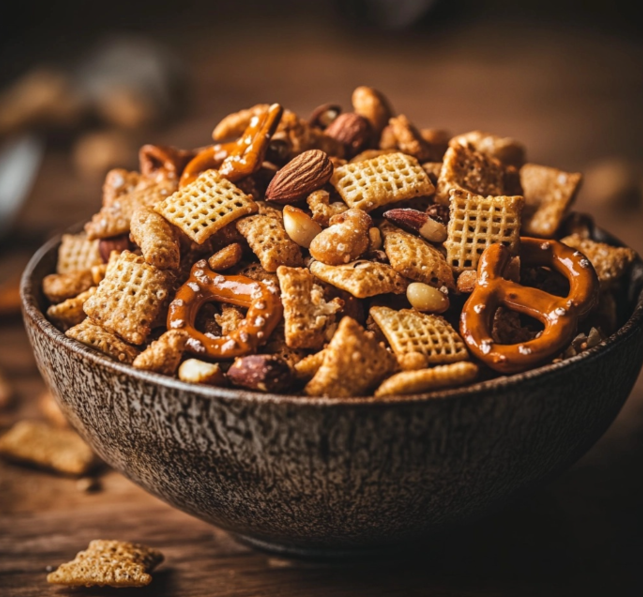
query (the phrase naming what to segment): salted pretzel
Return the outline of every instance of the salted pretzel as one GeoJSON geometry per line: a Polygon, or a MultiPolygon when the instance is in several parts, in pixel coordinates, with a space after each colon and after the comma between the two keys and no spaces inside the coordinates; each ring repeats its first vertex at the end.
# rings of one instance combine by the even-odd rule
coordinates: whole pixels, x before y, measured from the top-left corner
{"type": "Polygon", "coordinates": [[[588,314],[598,301],[599,285],[595,271],[588,259],[578,251],[556,241],[522,237],[520,243],[521,264],[531,266],[547,266],[559,272],[567,278],[570,288],[567,297],[556,296],[535,288],[523,286],[504,277],[511,255],[508,249],[499,243],[487,248],[480,258],[476,285],[462,311],[460,325],[462,336],[472,353],[494,370],[505,373],[520,372],[541,364],[563,350],[571,341],[577,331],[578,320],[588,314]],[[544,330],[537,338],[516,344],[502,344],[494,342],[491,333],[494,315],[500,306],[532,317],[544,324],[544,330]]]}
{"type": "Polygon", "coordinates": [[[272,104],[265,114],[252,117],[249,125],[239,139],[230,143],[217,144],[207,147],[196,155],[186,166],[181,177],[180,186],[183,187],[196,179],[200,173],[208,169],[219,169],[222,176],[230,181],[235,182],[254,173],[261,167],[272,136],[276,130],[283,113],[283,107],[278,104],[272,104]]]}
{"type": "Polygon", "coordinates": [[[266,341],[282,317],[282,306],[275,286],[270,286],[242,275],[226,276],[212,272],[205,259],[199,261],[193,266],[188,281],[180,287],[169,308],[167,323],[168,329],[181,329],[187,331],[190,336],[185,349],[196,355],[214,360],[225,360],[256,352],[257,346],[266,341]],[[220,336],[199,332],[195,327],[194,323],[199,310],[204,304],[211,302],[221,302],[249,308],[241,325],[228,335],[220,336]]]}

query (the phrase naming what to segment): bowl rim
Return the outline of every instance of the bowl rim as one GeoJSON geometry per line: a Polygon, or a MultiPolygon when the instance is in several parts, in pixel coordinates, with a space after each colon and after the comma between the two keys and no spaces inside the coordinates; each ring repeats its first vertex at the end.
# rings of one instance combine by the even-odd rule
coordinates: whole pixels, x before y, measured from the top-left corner
{"type": "MultiPolygon", "coordinates": [[[[369,396],[355,397],[314,397],[298,394],[279,394],[195,384],[182,381],[174,377],[135,368],[130,365],[118,362],[79,341],[68,337],[51,323],[39,307],[37,297],[41,290],[39,285],[34,284],[33,276],[39,264],[50,251],[60,244],[62,236],[61,232],[43,244],[32,256],[21,277],[20,292],[24,320],[28,319],[55,345],[61,349],[71,351],[95,364],[116,373],[131,376],[140,381],[163,386],[169,389],[196,394],[203,398],[228,400],[328,407],[340,405],[357,406],[361,405],[378,406],[430,403],[476,396],[489,391],[505,391],[530,381],[546,380],[560,374],[571,373],[575,365],[585,361],[589,364],[625,342],[643,327],[643,286],[638,291],[638,296],[633,299],[635,307],[625,323],[603,342],[574,356],[556,363],[551,363],[520,373],[502,376],[459,387],[418,394],[380,397],[369,396]]],[[[622,245],[619,240],[607,233],[598,229],[605,238],[622,245]]],[[[643,264],[637,254],[636,263],[643,270],[643,264]]],[[[73,225],[65,233],[77,231],[73,225]]]]}

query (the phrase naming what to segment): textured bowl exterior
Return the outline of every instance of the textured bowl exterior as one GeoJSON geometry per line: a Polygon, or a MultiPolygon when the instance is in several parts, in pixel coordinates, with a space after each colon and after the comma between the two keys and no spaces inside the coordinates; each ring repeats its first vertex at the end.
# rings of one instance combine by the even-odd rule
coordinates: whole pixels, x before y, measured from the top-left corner
{"type": "Polygon", "coordinates": [[[271,395],[191,385],[114,362],[57,331],[42,315],[41,279],[54,269],[57,238],[42,248],[25,271],[22,288],[25,323],[40,370],[70,422],[106,462],[151,493],[182,510],[252,540],[293,552],[336,553],[410,541],[484,513],[572,464],[605,432],[631,391],[643,362],[643,308],[637,274],[631,288],[634,311],[627,324],[604,344],[567,361],[522,374],[459,389],[401,399],[320,399],[271,395]]]}

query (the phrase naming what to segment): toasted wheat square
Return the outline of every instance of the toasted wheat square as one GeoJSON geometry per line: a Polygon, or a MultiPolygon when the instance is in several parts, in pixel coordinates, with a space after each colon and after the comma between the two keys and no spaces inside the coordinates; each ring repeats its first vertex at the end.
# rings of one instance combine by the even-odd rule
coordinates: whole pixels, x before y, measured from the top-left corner
{"type": "Polygon", "coordinates": [[[180,189],[155,207],[156,211],[181,230],[194,241],[200,244],[204,243],[208,238],[228,224],[245,215],[257,212],[257,206],[253,199],[219,174],[218,170],[207,170],[191,183],[180,189]]]}
{"type": "Polygon", "coordinates": [[[97,464],[97,460],[89,446],[83,441],[77,433],[70,429],[55,428],[38,421],[23,420],[17,423],[6,433],[0,437],[0,453],[9,459],[32,464],[64,474],[78,476],[85,474],[97,464]]]}
{"type": "Polygon", "coordinates": [[[375,392],[375,397],[416,394],[467,384],[474,380],[478,373],[478,368],[475,364],[468,362],[458,362],[425,369],[400,372],[385,380],[375,392]]]}
{"type": "Polygon", "coordinates": [[[386,264],[364,260],[360,260],[348,264],[337,266],[330,266],[317,261],[310,264],[310,271],[319,279],[345,291],[357,298],[365,298],[377,295],[390,293],[401,294],[405,292],[409,282],[390,266],[386,264]]]}
{"type": "Polygon", "coordinates": [[[276,272],[278,267],[282,265],[293,267],[303,266],[303,259],[300,247],[290,239],[281,221],[271,217],[260,215],[256,215],[244,218],[237,223],[237,229],[246,239],[250,247],[260,261],[263,268],[268,272],[276,272]]]}
{"type": "Polygon", "coordinates": [[[103,262],[98,248],[99,240],[89,241],[85,232],[77,234],[64,234],[58,251],[57,274],[65,274],[78,271],[90,270],[94,265],[99,265],[103,262]]]}
{"type": "Polygon", "coordinates": [[[368,332],[350,317],[343,317],[330,343],[324,351],[324,359],[322,364],[305,388],[305,392],[311,396],[348,397],[365,395],[380,383],[384,378],[395,370],[396,360],[393,355],[377,342],[372,333],[368,332]]]}
{"type": "Polygon", "coordinates": [[[408,233],[385,221],[380,228],[384,237],[384,249],[391,265],[397,272],[409,279],[426,283],[437,288],[444,286],[450,290],[455,290],[455,285],[452,269],[441,252],[424,240],[412,234],[408,233]]]}
{"type": "Polygon", "coordinates": [[[459,144],[472,146],[478,152],[491,156],[506,165],[518,168],[522,167],[525,162],[526,149],[523,144],[510,137],[504,137],[480,131],[473,131],[454,137],[449,141],[449,145],[459,144]]]}
{"type": "Polygon", "coordinates": [[[428,176],[415,158],[398,152],[385,154],[372,159],[356,163],[350,163],[335,169],[331,181],[346,204],[350,207],[370,211],[387,204],[422,196],[431,195],[435,189],[428,176]]]}
{"type": "Polygon", "coordinates": [[[533,164],[525,164],[520,171],[521,182],[524,190],[525,204],[522,229],[525,234],[549,238],[553,237],[558,229],[564,217],[575,198],[582,181],[582,173],[570,173],[554,168],[533,164]]]}
{"type": "Polygon", "coordinates": [[[160,269],[178,269],[180,264],[180,247],[177,230],[155,211],[147,207],[141,207],[136,210],[132,216],[130,225],[132,240],[140,247],[146,262],[160,269]]]}
{"type": "Polygon", "coordinates": [[[326,341],[330,340],[335,328],[336,313],[342,308],[344,302],[337,298],[327,302],[324,298],[324,291],[322,286],[316,282],[316,278],[306,269],[281,266],[277,270],[281,291],[281,298],[284,309],[285,339],[286,343],[290,348],[321,349],[326,341]]]}
{"type": "Polygon", "coordinates": [[[140,369],[168,375],[174,375],[178,369],[187,341],[189,337],[188,333],[182,330],[168,330],[141,352],[132,363],[134,367],[140,369]]]}
{"type": "Polygon", "coordinates": [[[76,296],[66,300],[61,303],[50,306],[47,310],[47,316],[51,322],[63,331],[68,329],[82,322],[86,316],[83,309],[84,303],[96,292],[96,287],[90,287],[87,291],[83,292],[76,296]]]}
{"type": "Polygon", "coordinates": [[[92,540],[89,545],[87,550],[79,552],[74,560],[63,564],[47,576],[48,583],[79,587],[106,586],[119,588],[130,587],[140,587],[148,585],[152,579],[150,573],[162,562],[164,558],[161,552],[143,545],[111,540],[92,540]]]}
{"type": "Polygon", "coordinates": [[[448,235],[444,245],[447,252],[447,261],[456,273],[469,269],[476,269],[481,255],[488,246],[497,243],[507,246],[513,254],[518,254],[521,224],[521,214],[524,202],[522,196],[492,196],[484,197],[456,189],[451,195],[450,208],[450,217],[447,229],[448,235]]]}
{"type": "Polygon", "coordinates": [[[94,286],[92,270],[78,270],[64,274],[50,274],[44,277],[42,283],[42,289],[43,293],[50,302],[55,304],[60,303],[76,296],[94,286]]]}
{"type": "Polygon", "coordinates": [[[521,194],[518,182],[518,174],[515,168],[506,166],[494,158],[474,150],[470,145],[453,144],[446,152],[438,180],[435,197],[436,202],[448,206],[451,193],[455,190],[463,190],[475,194],[486,196],[495,196],[509,194],[521,194]]]}
{"type": "Polygon", "coordinates": [[[579,234],[574,234],[561,239],[561,242],[579,251],[588,258],[596,271],[601,286],[604,290],[613,287],[629,270],[636,256],[636,252],[630,248],[624,247],[614,247],[607,244],[593,241],[589,239],[584,239],[579,234]]]}
{"type": "Polygon", "coordinates": [[[457,362],[468,359],[468,352],[462,339],[449,323],[442,317],[437,315],[420,313],[412,309],[403,309],[398,311],[383,307],[372,307],[369,312],[381,329],[399,360],[409,353],[420,353],[425,355],[429,365],[457,362]]]}
{"type": "Polygon", "coordinates": [[[174,279],[172,275],[146,263],[144,259],[128,251],[124,251],[108,269],[104,278],[100,283],[95,294],[87,300],[84,306],[85,313],[96,323],[118,335],[126,341],[136,345],[144,343],[161,311],[167,303],[174,279]]]}
{"type": "Polygon", "coordinates": [[[120,362],[131,364],[139,353],[139,350],[123,341],[113,333],[94,323],[88,318],[82,322],[66,331],[65,335],[93,348],[120,362]]]}

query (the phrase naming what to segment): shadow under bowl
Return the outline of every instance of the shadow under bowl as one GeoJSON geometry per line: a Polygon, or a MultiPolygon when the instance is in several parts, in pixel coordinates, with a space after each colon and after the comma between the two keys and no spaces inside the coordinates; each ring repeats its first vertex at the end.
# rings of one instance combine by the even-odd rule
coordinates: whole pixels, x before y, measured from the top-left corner
{"type": "MultiPolygon", "coordinates": [[[[628,321],[605,342],[568,360],[523,373],[451,390],[400,398],[327,399],[265,394],[190,384],[116,362],[59,332],[44,316],[45,300],[41,292],[42,277],[54,271],[60,238],[53,239],[39,250],[25,270],[21,288],[25,323],[39,369],[69,421],[106,462],[147,491],[179,509],[229,531],[259,547],[294,555],[335,556],[406,544],[487,513],[571,465],[592,446],[610,425],[631,391],[643,362],[643,264],[637,261],[628,281],[628,321]]],[[[599,241],[608,236],[598,231],[599,241]]]]}

